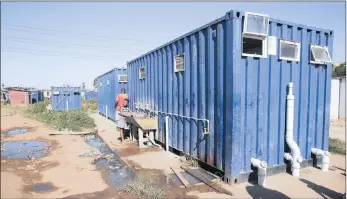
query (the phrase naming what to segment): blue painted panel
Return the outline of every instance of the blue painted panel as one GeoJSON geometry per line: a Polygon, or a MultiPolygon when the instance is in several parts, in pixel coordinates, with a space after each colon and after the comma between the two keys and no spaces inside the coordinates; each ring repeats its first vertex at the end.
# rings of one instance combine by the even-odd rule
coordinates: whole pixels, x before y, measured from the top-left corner
{"type": "Polygon", "coordinates": [[[88,91],[90,92],[85,92],[85,100],[96,99],[97,99],[98,95],[98,93],[94,91],[88,91]]]}
{"type": "MultiPolygon", "coordinates": [[[[122,88],[124,88],[128,94],[129,96],[128,89],[128,84],[123,82],[119,82],[118,77],[118,75],[127,75],[127,69],[123,68],[115,68],[102,75],[101,74],[98,78],[98,111],[105,116],[106,116],[112,120],[115,120],[115,110],[116,96],[120,93],[122,88]],[[101,82],[102,84],[99,83],[101,82]]],[[[130,99],[130,105],[131,103],[131,97],[130,99]]]]}
{"type": "Polygon", "coordinates": [[[30,91],[31,97],[31,101],[30,103],[32,104],[43,101],[44,100],[44,96],[43,91],[35,90],[37,91],[30,91]]]}
{"type": "Polygon", "coordinates": [[[80,110],[82,107],[81,88],[82,87],[51,87],[52,102],[52,106],[53,110],[59,111],[74,110],[80,110]]]}
{"type": "Polygon", "coordinates": [[[289,82],[293,82],[294,86],[293,90],[295,98],[294,106],[294,138],[300,147],[303,157],[308,160],[311,156],[310,151],[312,147],[327,149],[329,125],[329,104],[331,72],[331,63],[326,66],[309,64],[310,54],[309,44],[314,43],[328,46],[331,52],[333,35],[330,31],[277,20],[270,18],[269,35],[277,37],[277,55],[272,55],[265,58],[246,57],[242,55],[242,34],[244,18],[244,12],[230,11],[225,16],[195,30],[137,58],[128,62],[129,76],[133,76],[137,80],[131,81],[130,92],[136,101],[143,104],[150,103],[152,108],[165,113],[159,113],[159,132],[156,139],[161,142],[165,142],[165,116],[169,115],[169,146],[225,171],[225,176],[229,178],[236,178],[242,173],[251,171],[250,159],[254,157],[265,161],[271,166],[284,164],[283,155],[288,149],[285,139],[285,123],[287,87],[289,82]],[[299,62],[288,61],[279,59],[279,42],[281,38],[288,40],[300,41],[301,45],[301,57],[299,62]],[[181,72],[174,72],[173,64],[175,55],[184,52],[185,70],[181,72]],[[207,124],[200,120],[170,115],[172,114],[210,120],[210,131],[208,135],[202,135],[207,124]],[[148,73],[145,80],[138,80],[138,68],[145,66],[148,73]]]}

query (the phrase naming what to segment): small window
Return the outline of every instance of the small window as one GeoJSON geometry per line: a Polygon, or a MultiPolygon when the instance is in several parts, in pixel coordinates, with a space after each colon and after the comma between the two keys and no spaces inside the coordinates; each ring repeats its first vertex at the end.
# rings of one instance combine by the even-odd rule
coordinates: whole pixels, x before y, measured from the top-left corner
{"type": "Polygon", "coordinates": [[[311,63],[316,64],[322,64],[331,63],[331,58],[328,49],[328,47],[326,46],[311,45],[310,50],[311,48],[311,63]]]}
{"type": "Polygon", "coordinates": [[[80,95],[80,92],[77,92],[77,91],[72,94],[76,95],[80,95]]]}
{"type": "Polygon", "coordinates": [[[280,40],[280,59],[284,60],[295,61],[299,61],[300,59],[300,44],[299,42],[283,40],[280,40]]]}
{"type": "Polygon", "coordinates": [[[107,79],[107,86],[111,85],[110,84],[109,79],[107,79]]]}
{"type": "Polygon", "coordinates": [[[184,54],[179,54],[175,56],[174,59],[174,72],[180,72],[185,70],[184,65],[184,54]]]}
{"type": "Polygon", "coordinates": [[[55,96],[59,95],[60,94],[59,91],[54,91],[53,94],[55,96]]]}
{"type": "Polygon", "coordinates": [[[100,80],[100,87],[102,87],[102,82],[100,80]]]}
{"type": "Polygon", "coordinates": [[[254,57],[267,58],[267,39],[265,38],[253,38],[245,36],[243,36],[242,51],[242,56],[249,56],[254,57]]]}
{"type": "Polygon", "coordinates": [[[118,82],[126,82],[124,83],[128,82],[128,80],[127,75],[121,74],[123,75],[118,75],[118,82]]]}
{"type": "Polygon", "coordinates": [[[70,94],[70,92],[68,91],[64,91],[64,96],[69,96],[70,94]]]}
{"type": "Polygon", "coordinates": [[[253,35],[265,37],[268,35],[269,21],[269,16],[265,15],[258,14],[254,13],[247,13],[246,11],[245,15],[244,24],[244,29],[243,33],[249,35],[253,35]]]}
{"type": "Polygon", "coordinates": [[[145,79],[145,67],[141,67],[139,70],[139,79],[145,79]]]}

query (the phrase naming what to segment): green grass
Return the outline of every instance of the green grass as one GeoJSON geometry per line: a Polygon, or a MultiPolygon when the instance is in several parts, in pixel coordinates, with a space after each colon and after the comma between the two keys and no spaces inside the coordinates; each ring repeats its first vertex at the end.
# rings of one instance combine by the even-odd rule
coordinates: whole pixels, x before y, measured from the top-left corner
{"type": "Polygon", "coordinates": [[[329,151],[337,154],[341,154],[345,155],[346,153],[346,149],[345,142],[341,141],[337,139],[329,138],[329,151]]]}
{"type": "Polygon", "coordinates": [[[165,193],[163,189],[159,187],[154,185],[154,182],[151,176],[144,174],[139,174],[135,179],[134,181],[129,184],[125,187],[124,191],[135,195],[143,199],[164,199],[165,197],[165,193]]]}
{"type": "Polygon", "coordinates": [[[85,111],[90,111],[95,112],[97,110],[98,106],[97,100],[95,99],[89,99],[91,100],[83,101],[83,108],[81,108],[85,111]]]}
{"type": "Polygon", "coordinates": [[[87,113],[82,110],[62,111],[50,111],[52,112],[47,111],[46,107],[50,102],[45,101],[29,105],[25,112],[25,115],[32,118],[45,123],[59,130],[66,130],[79,131],[84,129],[88,129],[92,128],[96,126],[93,119],[89,117],[87,113]]]}

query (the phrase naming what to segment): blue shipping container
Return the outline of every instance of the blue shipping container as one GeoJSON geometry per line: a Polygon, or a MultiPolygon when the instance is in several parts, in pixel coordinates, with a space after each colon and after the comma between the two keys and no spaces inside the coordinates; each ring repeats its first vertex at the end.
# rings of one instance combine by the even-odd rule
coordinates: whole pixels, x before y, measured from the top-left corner
{"type": "Polygon", "coordinates": [[[51,87],[51,95],[52,109],[55,110],[59,111],[72,110],[79,110],[83,107],[82,106],[81,87],[51,87]]]}
{"type": "Polygon", "coordinates": [[[242,173],[251,173],[251,157],[266,161],[270,167],[284,165],[284,153],[289,151],[285,142],[285,120],[287,87],[289,82],[293,82],[295,99],[294,128],[294,139],[298,144],[305,159],[311,159],[311,147],[328,150],[330,98],[330,86],[332,70],[332,64],[313,64],[310,60],[316,59],[311,53],[311,44],[325,46],[332,55],[333,35],[332,31],[286,22],[271,18],[248,15],[248,24],[244,27],[246,13],[238,11],[230,11],[224,16],[155,49],[127,63],[129,80],[129,90],[132,109],[138,108],[147,111],[158,111],[158,132],[155,139],[165,144],[165,116],[169,116],[168,129],[169,146],[201,160],[225,172],[225,177],[229,180],[238,179],[242,173]],[[203,119],[209,120],[210,134],[204,135],[207,122],[203,119]],[[285,51],[287,43],[295,51],[285,51]],[[184,63],[182,72],[182,58],[184,63]],[[199,120],[184,117],[198,118],[199,120]]]}
{"type": "Polygon", "coordinates": [[[37,91],[30,91],[31,98],[31,102],[30,103],[32,104],[43,101],[44,100],[44,96],[43,91],[35,90],[37,91]]]}
{"type": "Polygon", "coordinates": [[[85,92],[85,100],[96,99],[97,99],[98,95],[98,92],[92,91],[87,91],[89,92],[85,92]]]}
{"type": "Polygon", "coordinates": [[[125,88],[127,93],[128,88],[127,87],[127,72],[126,68],[115,68],[110,71],[106,72],[105,74],[101,75],[97,78],[98,88],[98,112],[103,115],[106,116],[112,120],[115,120],[115,105],[116,95],[120,93],[121,88],[125,88]]]}

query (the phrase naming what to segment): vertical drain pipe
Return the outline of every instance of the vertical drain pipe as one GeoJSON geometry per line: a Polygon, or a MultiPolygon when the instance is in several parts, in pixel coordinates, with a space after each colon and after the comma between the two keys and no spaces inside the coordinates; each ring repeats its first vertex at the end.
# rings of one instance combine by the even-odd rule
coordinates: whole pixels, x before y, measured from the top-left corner
{"type": "Polygon", "coordinates": [[[106,104],[105,106],[105,113],[107,119],[108,117],[108,109],[106,104]]]}
{"type": "Polygon", "coordinates": [[[165,128],[165,132],[166,130],[165,135],[165,140],[166,138],[165,145],[166,151],[169,152],[169,147],[168,134],[169,126],[168,128],[169,122],[168,123],[169,119],[169,116],[166,116],[165,119],[165,125],[166,123],[165,128]]]}
{"type": "Polygon", "coordinates": [[[291,161],[291,167],[292,175],[296,177],[299,177],[300,169],[300,163],[301,163],[303,159],[301,156],[300,149],[296,142],[295,142],[293,138],[294,120],[294,97],[292,89],[293,89],[293,84],[291,81],[288,86],[287,104],[286,111],[286,142],[288,145],[291,151],[291,153],[286,153],[284,154],[284,158],[289,161],[291,161]]]}
{"type": "Polygon", "coordinates": [[[267,163],[264,161],[258,160],[260,159],[251,158],[251,164],[258,169],[258,181],[257,183],[262,186],[264,187],[266,184],[266,177],[267,163]]]}
{"type": "Polygon", "coordinates": [[[67,99],[66,104],[66,108],[68,112],[69,109],[69,104],[67,99]]]}
{"type": "Polygon", "coordinates": [[[322,159],[321,170],[326,172],[327,171],[329,170],[329,164],[330,162],[329,157],[329,153],[328,151],[324,151],[320,149],[314,148],[313,149],[312,147],[311,152],[317,156],[322,156],[322,159]]]}

